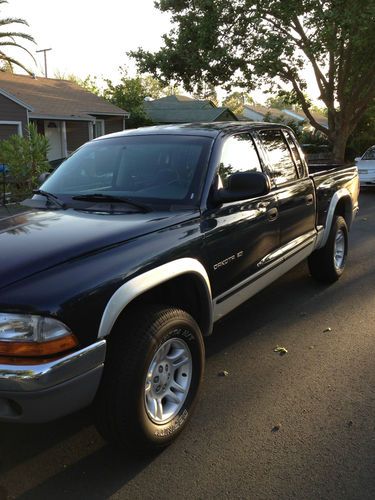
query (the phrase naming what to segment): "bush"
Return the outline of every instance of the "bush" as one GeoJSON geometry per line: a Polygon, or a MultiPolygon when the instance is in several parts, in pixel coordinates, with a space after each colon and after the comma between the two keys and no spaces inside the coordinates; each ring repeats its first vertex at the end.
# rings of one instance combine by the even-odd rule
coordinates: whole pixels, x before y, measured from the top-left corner
{"type": "Polygon", "coordinates": [[[47,153],[49,149],[49,143],[47,138],[37,132],[37,128],[34,124],[30,124],[24,137],[18,135],[14,135],[5,140],[0,142],[0,163],[7,165],[9,172],[8,178],[10,182],[7,190],[11,191],[13,200],[19,200],[31,195],[32,191],[38,186],[38,178],[41,173],[49,170],[49,165],[47,159],[47,153]]]}

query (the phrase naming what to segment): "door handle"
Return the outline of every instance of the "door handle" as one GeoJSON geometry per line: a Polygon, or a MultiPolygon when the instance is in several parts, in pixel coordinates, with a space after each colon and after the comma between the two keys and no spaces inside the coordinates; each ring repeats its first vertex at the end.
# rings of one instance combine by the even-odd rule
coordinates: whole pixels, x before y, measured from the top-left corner
{"type": "Polygon", "coordinates": [[[267,207],[269,206],[270,202],[258,202],[256,205],[256,209],[261,213],[263,214],[267,212],[267,207]]]}
{"type": "Polygon", "coordinates": [[[310,205],[312,204],[314,199],[312,194],[310,195],[308,195],[305,197],[306,205],[310,205]]]}
{"type": "Polygon", "coordinates": [[[278,210],[277,208],[273,208],[267,211],[267,217],[269,221],[273,221],[277,219],[278,217],[278,210]]]}

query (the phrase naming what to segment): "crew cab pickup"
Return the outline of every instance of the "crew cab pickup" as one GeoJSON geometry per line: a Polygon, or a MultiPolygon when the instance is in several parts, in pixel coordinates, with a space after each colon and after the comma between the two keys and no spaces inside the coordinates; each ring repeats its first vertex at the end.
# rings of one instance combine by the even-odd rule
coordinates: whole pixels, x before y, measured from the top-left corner
{"type": "Polygon", "coordinates": [[[168,445],[183,429],[193,411],[204,370],[204,336],[212,334],[214,323],[307,257],[312,277],[329,284],[339,279],[345,267],[348,245],[348,232],[358,208],[359,181],[356,167],[333,167],[311,174],[291,128],[278,124],[238,122],[149,127],[105,136],[85,144],[63,163],[25,203],[25,213],[0,220],[0,420],[11,422],[44,422],[93,404],[97,427],[106,439],[126,449],[154,449],[168,445]]]}

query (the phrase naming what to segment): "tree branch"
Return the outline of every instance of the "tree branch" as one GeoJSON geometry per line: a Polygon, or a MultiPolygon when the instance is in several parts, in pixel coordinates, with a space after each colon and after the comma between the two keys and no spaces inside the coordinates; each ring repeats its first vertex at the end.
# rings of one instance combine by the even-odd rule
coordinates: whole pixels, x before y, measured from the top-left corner
{"type": "Polygon", "coordinates": [[[294,90],[295,91],[300,102],[303,110],[310,123],[313,127],[329,137],[333,131],[329,130],[317,122],[310,111],[308,103],[299,85],[290,68],[286,67],[286,70],[281,76],[285,78],[291,82],[294,90]]]}
{"type": "Polygon", "coordinates": [[[319,89],[321,94],[321,97],[328,109],[333,103],[327,91],[329,84],[327,80],[323,74],[310,48],[310,44],[307,36],[302,25],[299,20],[297,14],[293,19],[294,25],[293,27],[298,34],[301,38],[301,42],[300,47],[301,48],[312,65],[319,89]]]}

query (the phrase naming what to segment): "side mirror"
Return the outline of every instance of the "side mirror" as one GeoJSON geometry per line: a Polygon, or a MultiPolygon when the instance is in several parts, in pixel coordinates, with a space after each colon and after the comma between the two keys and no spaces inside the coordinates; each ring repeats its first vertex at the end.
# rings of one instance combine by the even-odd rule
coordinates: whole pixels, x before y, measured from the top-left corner
{"type": "Polygon", "coordinates": [[[353,160],[356,162],[360,161],[362,158],[361,157],[357,157],[353,160]]]}
{"type": "Polygon", "coordinates": [[[41,176],[38,177],[38,181],[40,185],[43,184],[50,175],[50,172],[45,172],[39,175],[41,176]]]}
{"type": "Polygon", "coordinates": [[[225,189],[220,189],[215,192],[214,197],[214,201],[219,204],[224,203],[244,200],[264,195],[270,192],[271,186],[269,177],[265,174],[260,172],[245,172],[243,173],[236,173],[229,176],[227,180],[229,186],[225,189]]]}

